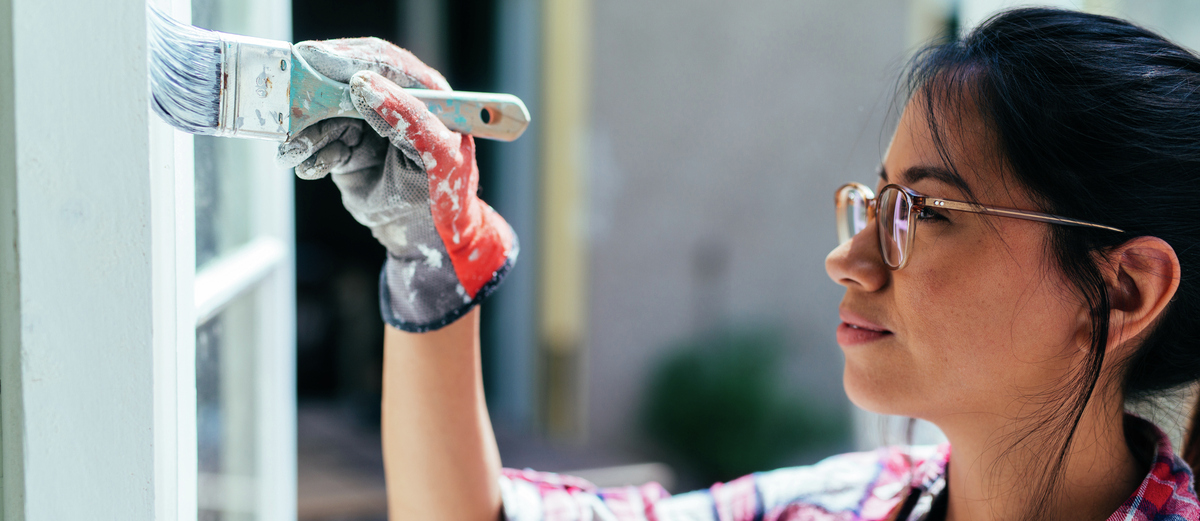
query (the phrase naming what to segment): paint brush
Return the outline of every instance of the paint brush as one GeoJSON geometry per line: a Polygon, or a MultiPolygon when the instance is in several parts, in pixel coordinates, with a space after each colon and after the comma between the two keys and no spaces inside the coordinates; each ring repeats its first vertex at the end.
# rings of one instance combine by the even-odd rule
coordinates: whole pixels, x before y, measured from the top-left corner
{"type": "MultiPolygon", "coordinates": [[[[349,86],[318,73],[286,42],[236,35],[203,29],[180,23],[149,5],[149,66],[154,110],[173,127],[188,133],[284,141],[315,122],[334,117],[362,118],[349,98],[349,86]]],[[[411,88],[405,90],[422,101],[450,130],[483,138],[511,141],[520,136],[529,123],[529,113],[519,98],[506,94],[430,90],[411,88]]]]}

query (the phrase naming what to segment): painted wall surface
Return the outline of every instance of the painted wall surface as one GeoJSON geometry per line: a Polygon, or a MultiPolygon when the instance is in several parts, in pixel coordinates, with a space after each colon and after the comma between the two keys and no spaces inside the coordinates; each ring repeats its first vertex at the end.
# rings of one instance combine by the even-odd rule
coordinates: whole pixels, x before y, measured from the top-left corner
{"type": "Polygon", "coordinates": [[[97,519],[153,520],[155,508],[151,257],[151,188],[145,42],[145,3],[141,0],[74,2],[58,0],[11,0],[12,44],[0,50],[13,55],[12,91],[14,97],[15,175],[15,223],[19,241],[20,353],[12,353],[11,333],[5,333],[5,439],[21,436],[23,453],[10,454],[6,445],[5,458],[21,457],[25,475],[17,493],[24,497],[23,520],[97,519]],[[26,413],[14,433],[9,422],[14,404],[26,413]],[[20,404],[7,402],[9,389],[19,389],[20,404]],[[20,363],[19,381],[10,380],[12,363],[20,363]]]}
{"type": "Polygon", "coordinates": [[[671,343],[701,333],[714,323],[783,325],[794,357],[786,371],[797,387],[836,406],[850,407],[841,386],[842,356],[834,337],[842,289],[827,278],[823,259],[835,245],[833,190],[850,180],[872,183],[892,129],[886,122],[896,78],[906,53],[906,1],[816,0],[801,2],[755,0],[733,4],[714,0],[612,1],[594,2],[592,93],[588,227],[590,243],[589,334],[587,341],[588,446],[599,452],[637,452],[635,414],[648,369],[671,343]],[[704,276],[692,267],[705,255],[724,257],[725,268],[704,276]]]}

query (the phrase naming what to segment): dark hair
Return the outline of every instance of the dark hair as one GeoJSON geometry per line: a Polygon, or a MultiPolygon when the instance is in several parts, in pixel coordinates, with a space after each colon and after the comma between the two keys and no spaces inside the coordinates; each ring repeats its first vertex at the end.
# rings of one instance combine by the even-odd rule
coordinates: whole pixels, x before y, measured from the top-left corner
{"type": "MultiPolygon", "coordinates": [[[[1200,260],[1200,158],[1200,57],[1155,33],[1117,18],[1055,9],[1027,8],[1004,12],[987,20],[960,40],[924,49],[915,57],[905,82],[916,100],[921,100],[943,161],[954,170],[944,141],[945,121],[965,109],[978,112],[997,138],[997,151],[1017,184],[1023,187],[1043,211],[1120,228],[1124,233],[1069,226],[1050,226],[1049,255],[1089,305],[1092,318],[1090,348],[1077,377],[1049,395],[1037,428],[1053,461],[1028,509],[1031,514],[1044,513],[1054,496],[1068,448],[1085,407],[1097,385],[1107,349],[1110,301],[1098,261],[1104,253],[1136,236],[1158,236],[1175,249],[1183,274],[1177,293],[1143,343],[1123,364],[1121,388],[1128,399],[1147,398],[1200,379],[1200,288],[1195,282],[1200,260]]],[[[1193,428],[1184,452],[1193,468],[1200,462],[1200,443],[1193,428]]],[[[1032,431],[1015,441],[1033,442],[1032,431]]]]}

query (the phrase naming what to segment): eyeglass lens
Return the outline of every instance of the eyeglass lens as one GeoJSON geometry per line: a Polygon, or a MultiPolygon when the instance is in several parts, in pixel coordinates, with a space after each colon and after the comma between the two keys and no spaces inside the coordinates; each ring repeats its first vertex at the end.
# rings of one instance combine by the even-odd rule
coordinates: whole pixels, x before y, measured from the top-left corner
{"type": "Polygon", "coordinates": [[[863,193],[852,187],[843,187],[838,198],[837,219],[839,243],[844,243],[848,241],[855,235],[863,230],[868,224],[868,202],[863,193]]]}
{"type": "Polygon", "coordinates": [[[899,190],[894,188],[888,188],[879,195],[878,213],[879,239],[883,258],[890,267],[897,267],[903,264],[907,254],[908,238],[910,231],[910,199],[899,190]]]}

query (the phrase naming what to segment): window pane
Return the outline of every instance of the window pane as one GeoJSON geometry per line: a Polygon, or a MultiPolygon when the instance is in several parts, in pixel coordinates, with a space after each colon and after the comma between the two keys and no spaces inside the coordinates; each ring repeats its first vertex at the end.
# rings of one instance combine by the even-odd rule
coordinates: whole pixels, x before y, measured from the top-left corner
{"type": "MultiPolygon", "coordinates": [[[[255,233],[252,208],[252,200],[256,176],[276,173],[262,168],[263,158],[272,158],[276,143],[267,141],[221,138],[210,136],[195,136],[195,184],[196,266],[201,267],[207,262],[246,243],[255,233]]],[[[243,0],[192,0],[192,24],[204,28],[238,34],[264,35],[263,20],[256,20],[250,12],[257,7],[261,10],[261,2],[247,2],[243,0]]]]}
{"type": "MultiPolygon", "coordinates": [[[[295,519],[295,459],[294,393],[290,371],[293,348],[291,306],[291,174],[275,165],[276,142],[195,136],[194,161],[196,301],[207,320],[196,329],[197,500],[199,520],[231,521],[295,519]],[[251,295],[238,296],[228,289],[245,287],[237,281],[254,284],[251,295]]],[[[206,29],[287,41],[290,0],[190,0],[192,24],[206,29]]]]}
{"type": "Polygon", "coordinates": [[[248,162],[239,158],[245,157],[245,141],[207,136],[195,136],[195,213],[196,235],[196,266],[200,267],[214,258],[247,242],[251,236],[250,221],[251,172],[247,171],[248,162]]]}
{"type": "Polygon", "coordinates": [[[248,521],[256,519],[257,486],[259,473],[255,463],[257,459],[255,345],[257,324],[255,318],[255,294],[251,293],[234,300],[224,311],[196,329],[196,360],[199,521],[248,521]]]}

